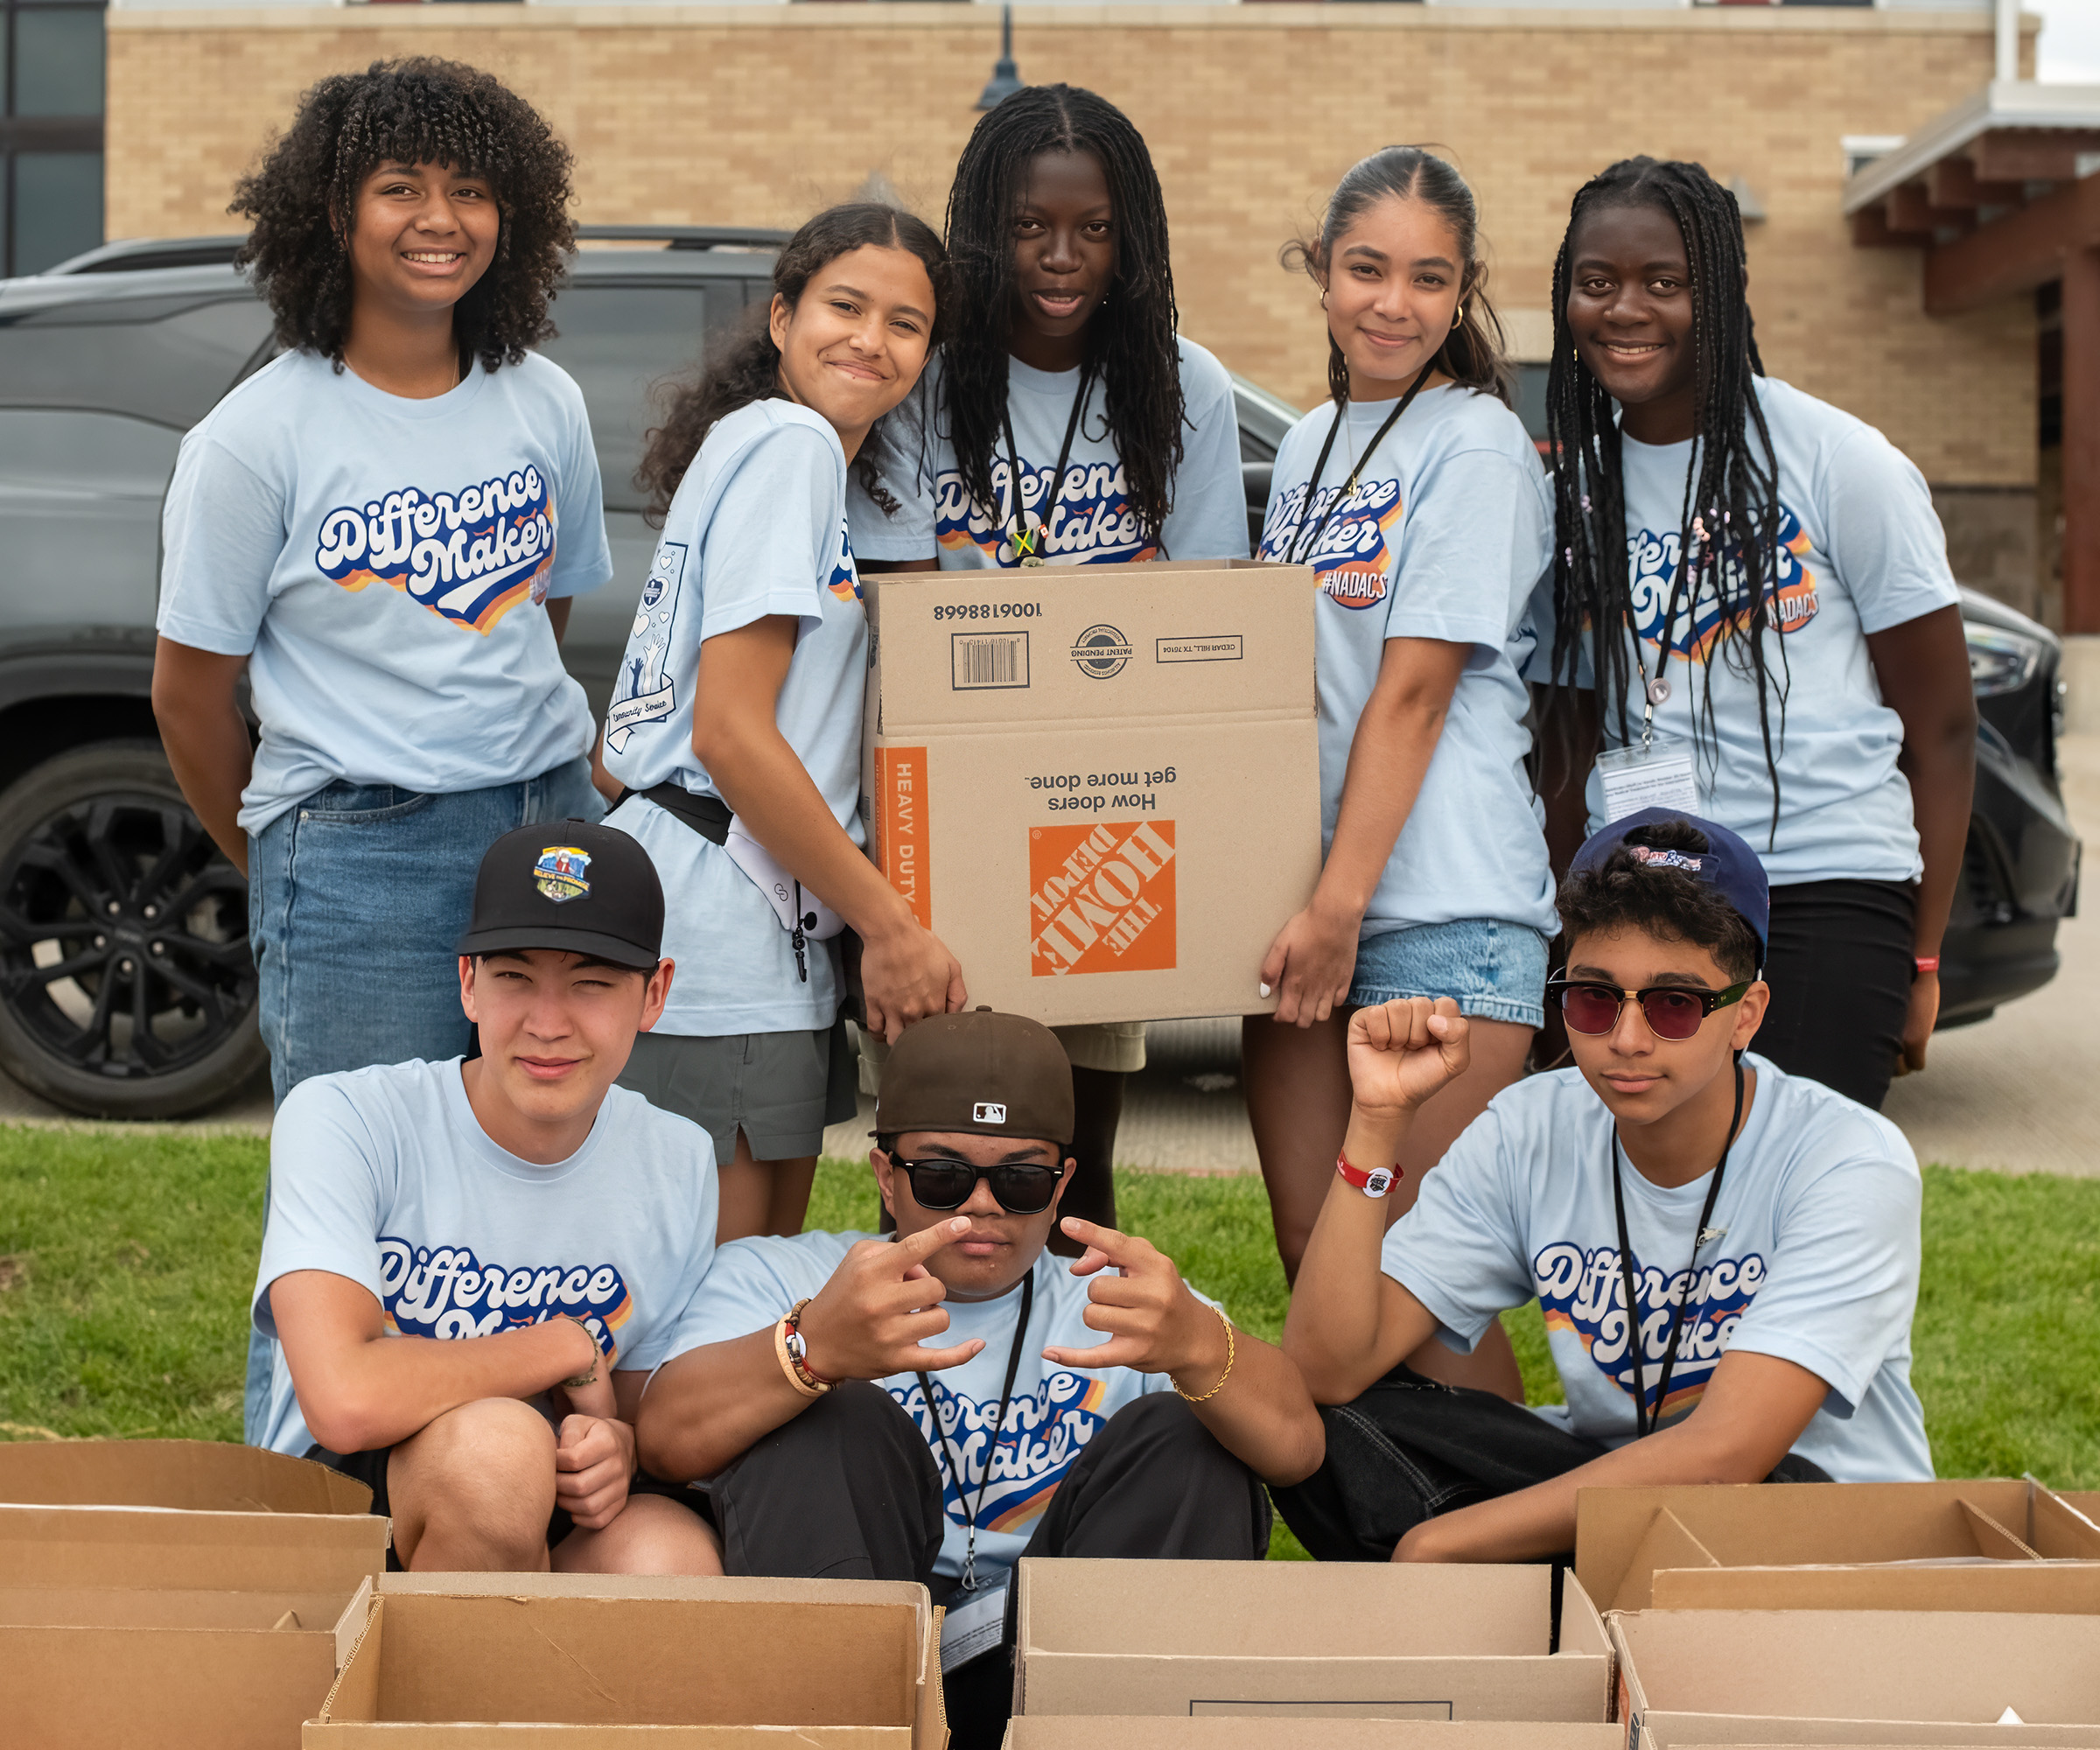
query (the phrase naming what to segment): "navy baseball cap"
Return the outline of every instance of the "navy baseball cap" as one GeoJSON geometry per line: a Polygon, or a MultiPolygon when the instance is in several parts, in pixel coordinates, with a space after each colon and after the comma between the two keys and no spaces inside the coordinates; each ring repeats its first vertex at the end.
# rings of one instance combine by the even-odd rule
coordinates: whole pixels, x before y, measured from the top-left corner
{"type": "Polygon", "coordinates": [[[1732,830],[1710,820],[1668,808],[1648,808],[1618,819],[1590,838],[1577,853],[1570,864],[1570,874],[1595,868],[1621,845],[1646,865],[1678,870],[1717,890],[1747,923],[1758,942],[1760,973],[1768,948],[1769,901],[1768,879],[1762,864],[1749,845],[1732,830]],[[1708,850],[1698,852],[1626,843],[1630,834],[1666,822],[1686,823],[1706,839],[1708,850]]]}
{"type": "Polygon", "coordinates": [[[455,950],[465,956],[508,950],[550,949],[571,952],[632,970],[652,971],[660,962],[665,903],[660,877],[640,842],[620,830],[573,819],[518,828],[500,837],[486,852],[477,875],[472,918],[455,950]]]}

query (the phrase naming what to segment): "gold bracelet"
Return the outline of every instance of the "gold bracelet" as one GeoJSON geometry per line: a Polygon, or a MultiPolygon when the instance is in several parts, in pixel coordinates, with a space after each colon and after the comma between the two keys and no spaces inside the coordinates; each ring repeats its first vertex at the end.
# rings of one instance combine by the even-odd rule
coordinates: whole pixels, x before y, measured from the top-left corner
{"type": "Polygon", "coordinates": [[[1230,1319],[1222,1307],[1214,1307],[1224,1327],[1228,1346],[1228,1355],[1225,1368],[1216,1383],[1208,1391],[1199,1396],[1194,1396],[1183,1390],[1170,1373],[1169,1382],[1177,1394],[1186,1402],[1199,1404],[1216,1396],[1223,1388],[1231,1375],[1236,1356],[1234,1330],[1230,1319]]]}
{"type": "Polygon", "coordinates": [[[830,1388],[830,1384],[813,1385],[806,1382],[788,1348],[788,1335],[791,1328],[796,1328],[802,1309],[808,1304],[807,1300],[798,1304],[777,1322],[773,1332],[776,1358],[789,1383],[803,1397],[812,1399],[823,1396],[830,1388]]]}
{"type": "Polygon", "coordinates": [[[555,1316],[570,1322],[584,1334],[592,1348],[592,1358],[587,1371],[558,1382],[564,1390],[575,1390],[595,1383],[598,1378],[598,1365],[602,1354],[596,1337],[581,1320],[564,1312],[555,1316]]]}

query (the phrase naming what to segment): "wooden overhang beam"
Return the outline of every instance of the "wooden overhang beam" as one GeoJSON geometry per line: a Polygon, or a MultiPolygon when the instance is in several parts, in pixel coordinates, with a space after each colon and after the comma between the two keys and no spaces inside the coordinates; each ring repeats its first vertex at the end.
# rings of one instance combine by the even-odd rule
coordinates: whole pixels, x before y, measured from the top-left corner
{"type": "Polygon", "coordinates": [[[1923,308],[1930,317],[1959,314],[2001,298],[2025,293],[2062,276],[2065,258],[2074,251],[2100,247],[2100,173],[2060,186],[2052,192],[1955,241],[1928,249],[1924,262],[1923,308]]]}

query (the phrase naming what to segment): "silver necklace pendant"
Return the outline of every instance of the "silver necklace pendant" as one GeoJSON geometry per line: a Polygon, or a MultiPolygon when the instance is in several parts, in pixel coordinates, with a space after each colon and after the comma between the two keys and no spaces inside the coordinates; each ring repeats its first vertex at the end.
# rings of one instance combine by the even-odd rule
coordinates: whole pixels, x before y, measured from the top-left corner
{"type": "Polygon", "coordinates": [[[1671,692],[1671,683],[1667,678],[1659,676],[1646,682],[1645,690],[1646,699],[1650,705],[1660,706],[1668,701],[1671,692]]]}

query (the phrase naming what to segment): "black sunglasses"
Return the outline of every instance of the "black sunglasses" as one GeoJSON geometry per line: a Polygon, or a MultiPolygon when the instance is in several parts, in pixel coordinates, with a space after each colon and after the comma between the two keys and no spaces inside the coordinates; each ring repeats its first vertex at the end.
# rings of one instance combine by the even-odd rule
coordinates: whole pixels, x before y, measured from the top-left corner
{"type": "Polygon", "coordinates": [[[1567,1028],[1590,1036],[1608,1034],[1615,1028],[1626,1001],[1637,1001],[1652,1032],[1660,1039],[1678,1042],[1693,1037],[1713,1011],[1740,1001],[1755,980],[1744,981],[1718,991],[1676,986],[1656,986],[1628,990],[1603,982],[1574,980],[1558,976],[1546,981],[1546,992],[1559,1004],[1567,1028]]]}
{"type": "Polygon", "coordinates": [[[1039,1166],[1011,1165],[980,1166],[962,1159],[936,1158],[914,1161],[896,1160],[894,1166],[907,1175],[914,1200],[923,1208],[939,1211],[955,1210],[970,1200],[979,1180],[988,1180],[996,1200],[1011,1214],[1035,1214],[1049,1208],[1062,1173],[1060,1170],[1039,1166]]]}

